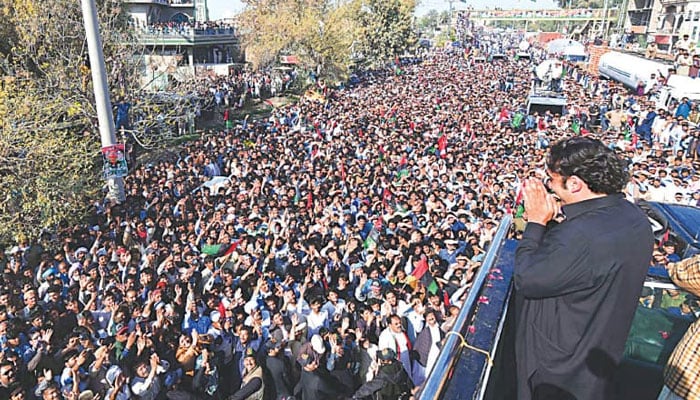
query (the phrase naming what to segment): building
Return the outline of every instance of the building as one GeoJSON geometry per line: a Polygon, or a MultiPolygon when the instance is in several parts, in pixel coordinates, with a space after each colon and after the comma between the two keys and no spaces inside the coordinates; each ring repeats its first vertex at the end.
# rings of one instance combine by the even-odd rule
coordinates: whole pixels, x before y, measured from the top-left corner
{"type": "Polygon", "coordinates": [[[691,41],[697,44],[700,40],[700,0],[628,0],[625,27],[625,31],[638,36],[644,36],[644,42],[648,43],[655,40],[661,50],[666,50],[685,34],[689,35],[691,41]]]}
{"type": "Polygon", "coordinates": [[[243,61],[239,38],[231,21],[209,21],[206,0],[124,0],[132,25],[136,31],[139,43],[145,45],[144,64],[144,84],[157,89],[164,88],[171,79],[181,80],[204,74],[226,74],[232,66],[243,61]]]}

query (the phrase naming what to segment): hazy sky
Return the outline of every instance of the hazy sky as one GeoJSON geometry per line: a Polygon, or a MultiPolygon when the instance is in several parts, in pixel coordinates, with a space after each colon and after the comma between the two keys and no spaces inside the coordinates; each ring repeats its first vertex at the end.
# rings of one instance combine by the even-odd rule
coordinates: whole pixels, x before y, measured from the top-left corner
{"type": "MultiPolygon", "coordinates": [[[[556,8],[553,0],[538,0],[533,2],[532,0],[501,0],[497,1],[489,0],[467,0],[466,4],[458,0],[452,2],[455,10],[465,9],[469,6],[479,9],[493,8],[497,5],[502,8],[507,9],[533,9],[556,8]]],[[[214,20],[224,18],[230,17],[243,10],[243,5],[240,0],[207,0],[210,19],[214,20]]],[[[416,15],[422,15],[433,9],[440,11],[449,9],[449,2],[445,0],[422,0],[416,10],[416,15]]]]}

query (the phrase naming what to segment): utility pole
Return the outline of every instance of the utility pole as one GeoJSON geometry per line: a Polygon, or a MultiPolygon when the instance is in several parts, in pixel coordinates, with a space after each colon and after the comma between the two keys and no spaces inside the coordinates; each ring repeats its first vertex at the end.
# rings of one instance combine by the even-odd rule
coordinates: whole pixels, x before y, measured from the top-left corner
{"type": "Polygon", "coordinates": [[[605,40],[605,36],[607,35],[607,29],[606,29],[608,21],[607,22],[608,6],[608,0],[604,0],[603,14],[603,18],[600,27],[600,34],[603,40],[605,40]]]}
{"type": "MultiPolygon", "coordinates": [[[[82,11],[88,48],[95,100],[102,148],[111,147],[117,144],[111,102],[109,98],[109,92],[104,57],[98,22],[97,11],[94,0],[81,0],[82,11]]],[[[122,177],[107,178],[108,190],[107,198],[121,203],[125,201],[124,183],[122,177]]]]}
{"type": "Polygon", "coordinates": [[[453,6],[454,0],[448,0],[449,6],[449,12],[448,31],[448,37],[449,39],[452,31],[453,15],[453,6]]]}

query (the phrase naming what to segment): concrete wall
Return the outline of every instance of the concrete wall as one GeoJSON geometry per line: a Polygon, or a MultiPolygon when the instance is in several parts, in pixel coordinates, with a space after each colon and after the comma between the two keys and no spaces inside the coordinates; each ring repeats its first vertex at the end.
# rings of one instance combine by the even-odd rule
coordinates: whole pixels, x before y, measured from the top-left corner
{"type": "Polygon", "coordinates": [[[598,76],[598,67],[601,56],[607,53],[613,51],[606,45],[597,46],[593,45],[589,45],[588,49],[589,53],[588,72],[594,76],[598,76]]]}

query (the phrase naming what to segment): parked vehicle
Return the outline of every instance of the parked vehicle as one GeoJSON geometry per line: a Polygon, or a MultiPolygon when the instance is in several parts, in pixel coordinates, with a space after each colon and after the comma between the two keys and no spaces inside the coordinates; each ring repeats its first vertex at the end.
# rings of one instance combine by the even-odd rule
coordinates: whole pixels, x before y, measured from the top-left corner
{"type": "Polygon", "coordinates": [[[654,85],[656,81],[650,76],[653,74],[667,76],[670,65],[640,57],[618,52],[609,52],[600,57],[598,68],[600,76],[617,81],[632,89],[636,89],[639,83],[643,82],[645,87],[644,92],[648,93],[654,85]]]}

